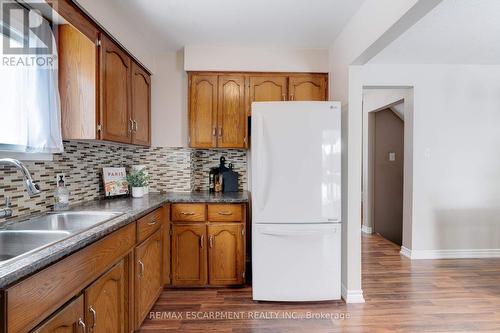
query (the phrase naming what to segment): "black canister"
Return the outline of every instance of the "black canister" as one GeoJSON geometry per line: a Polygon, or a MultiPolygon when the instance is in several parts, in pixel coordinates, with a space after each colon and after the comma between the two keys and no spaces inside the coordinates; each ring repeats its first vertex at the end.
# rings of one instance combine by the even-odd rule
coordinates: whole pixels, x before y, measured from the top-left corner
{"type": "Polygon", "coordinates": [[[223,184],[223,192],[237,192],[238,188],[239,174],[233,170],[233,165],[229,163],[229,168],[222,172],[223,184]]]}

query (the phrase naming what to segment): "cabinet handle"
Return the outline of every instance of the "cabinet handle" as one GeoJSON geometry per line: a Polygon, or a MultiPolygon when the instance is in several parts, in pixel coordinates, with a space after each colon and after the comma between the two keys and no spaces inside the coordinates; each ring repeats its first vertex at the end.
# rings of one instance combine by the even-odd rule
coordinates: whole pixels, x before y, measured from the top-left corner
{"type": "Polygon", "coordinates": [[[221,127],[223,126],[219,127],[219,132],[218,137],[221,138],[222,138],[223,128],[221,127]]]}
{"type": "Polygon", "coordinates": [[[156,223],[157,225],[157,220],[154,220],[147,223],[147,224],[151,226],[155,225],[156,223]]]}
{"type": "Polygon", "coordinates": [[[84,322],[80,317],[78,320],[78,325],[82,327],[82,329],[83,333],[86,333],[86,326],[84,322]]]}
{"type": "Polygon", "coordinates": [[[286,94],[282,94],[282,101],[286,101],[286,94]]]}
{"type": "Polygon", "coordinates": [[[200,248],[202,248],[203,250],[204,240],[204,235],[201,235],[200,240],[200,248]]]}
{"type": "Polygon", "coordinates": [[[134,127],[133,120],[131,119],[129,119],[129,133],[132,133],[133,131],[133,125],[134,127]]]}
{"type": "Polygon", "coordinates": [[[92,326],[88,329],[91,331],[93,331],[95,329],[96,325],[96,319],[97,315],[95,310],[94,310],[92,306],[90,306],[89,309],[89,311],[92,315],[92,326]]]}
{"type": "Polygon", "coordinates": [[[137,132],[138,130],[138,122],[135,120],[133,120],[134,128],[135,128],[134,131],[137,132]]]}
{"type": "Polygon", "coordinates": [[[290,101],[294,101],[294,94],[290,94],[290,101]]]}
{"type": "Polygon", "coordinates": [[[212,136],[214,136],[214,138],[217,134],[217,127],[215,126],[213,127],[212,136]]]}
{"type": "Polygon", "coordinates": [[[140,267],[140,272],[139,277],[143,277],[144,275],[144,270],[145,270],[143,262],[140,260],[138,260],[138,263],[140,267]]]}
{"type": "Polygon", "coordinates": [[[181,212],[181,215],[190,216],[195,215],[195,213],[193,212],[181,212]]]}
{"type": "Polygon", "coordinates": [[[219,211],[218,214],[221,215],[227,216],[232,215],[232,212],[228,211],[219,211]]]}
{"type": "Polygon", "coordinates": [[[210,235],[209,238],[209,245],[211,249],[213,246],[213,235],[210,235]]]}

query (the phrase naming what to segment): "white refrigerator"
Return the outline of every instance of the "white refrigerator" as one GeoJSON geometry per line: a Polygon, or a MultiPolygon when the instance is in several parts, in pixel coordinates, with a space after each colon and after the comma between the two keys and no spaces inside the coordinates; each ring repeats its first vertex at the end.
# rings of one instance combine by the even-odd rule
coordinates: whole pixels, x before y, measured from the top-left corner
{"type": "Polygon", "coordinates": [[[253,299],[265,301],[319,301],[340,299],[341,287],[341,113],[340,102],[257,102],[252,104],[251,136],[252,140],[251,158],[252,218],[252,277],[253,299]]]}

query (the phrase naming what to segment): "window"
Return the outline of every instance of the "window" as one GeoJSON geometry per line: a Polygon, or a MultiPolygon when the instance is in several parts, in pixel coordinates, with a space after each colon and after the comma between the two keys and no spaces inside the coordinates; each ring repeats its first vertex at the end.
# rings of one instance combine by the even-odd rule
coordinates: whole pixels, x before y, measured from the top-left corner
{"type": "Polygon", "coordinates": [[[35,10],[22,7],[15,2],[2,2],[2,13],[0,20],[2,41],[0,45],[1,56],[0,73],[0,151],[31,153],[54,153],[63,151],[60,120],[60,104],[57,77],[57,49],[50,24],[35,10]]]}

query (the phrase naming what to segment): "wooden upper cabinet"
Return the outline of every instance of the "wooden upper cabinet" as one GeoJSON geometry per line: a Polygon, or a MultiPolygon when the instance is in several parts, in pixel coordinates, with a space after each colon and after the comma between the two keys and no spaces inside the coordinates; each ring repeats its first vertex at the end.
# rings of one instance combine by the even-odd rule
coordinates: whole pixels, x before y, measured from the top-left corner
{"type": "Polygon", "coordinates": [[[247,119],[245,99],[245,77],[242,75],[221,75],[218,79],[218,118],[217,141],[217,147],[222,148],[245,148],[247,141],[247,119]]]}
{"type": "Polygon", "coordinates": [[[172,227],[171,254],[172,268],[172,283],[174,286],[191,285],[205,285],[207,282],[207,250],[206,228],[205,224],[186,224],[178,225],[174,224],[172,227]]]}
{"type": "Polygon", "coordinates": [[[111,141],[126,143],[131,143],[131,138],[132,124],[130,108],[130,97],[131,59],[120,47],[107,37],[103,35],[101,40],[100,61],[101,70],[100,75],[101,101],[101,118],[102,130],[101,139],[111,141]]]}
{"type": "Polygon", "coordinates": [[[103,140],[147,146],[151,145],[151,81],[149,72],[105,32],[100,30],[99,25],[78,8],[71,0],[48,0],[49,4],[68,22],[58,26],[59,76],[59,86],[61,101],[62,135],[63,139],[86,140],[103,140]]]}
{"type": "Polygon", "coordinates": [[[250,76],[249,79],[249,115],[252,102],[283,101],[288,100],[287,83],[288,81],[286,76],[250,76]]]}
{"type": "Polygon", "coordinates": [[[123,259],[84,291],[85,301],[85,321],[89,332],[96,333],[125,333],[126,286],[126,266],[123,259]]]}
{"type": "Polygon", "coordinates": [[[316,75],[312,74],[310,75],[294,75],[289,77],[289,100],[294,101],[327,101],[327,76],[320,74],[316,75]]]}
{"type": "Polygon", "coordinates": [[[208,225],[209,249],[208,255],[209,269],[209,283],[212,285],[223,285],[242,284],[244,281],[244,266],[245,262],[244,253],[244,239],[243,224],[222,223],[208,225]]]}
{"type": "Polygon", "coordinates": [[[135,251],[136,261],[136,267],[135,288],[136,296],[135,300],[136,306],[136,325],[140,326],[159,296],[163,288],[162,280],[163,248],[162,243],[163,231],[161,228],[137,247],[135,251]]]}
{"type": "Polygon", "coordinates": [[[190,86],[189,97],[189,131],[190,139],[189,141],[190,147],[199,148],[209,148],[216,147],[217,143],[217,75],[191,75],[189,82],[190,86]]]}
{"type": "Polygon", "coordinates": [[[151,79],[149,74],[134,62],[132,62],[132,77],[131,81],[132,89],[132,119],[133,123],[132,142],[134,144],[148,146],[151,144],[151,133],[150,129],[151,119],[151,79]]]}
{"type": "Polygon", "coordinates": [[[65,306],[53,315],[44,323],[38,328],[33,331],[33,333],[86,333],[86,328],[84,320],[84,301],[82,295],[75,300],[65,306]]]}
{"type": "Polygon", "coordinates": [[[98,73],[98,47],[96,42],[98,37],[98,31],[94,30],[94,35],[92,39],[83,34],[70,24],[58,25],[59,81],[59,87],[61,106],[61,111],[62,133],[63,139],[97,139],[98,105],[97,83],[98,73]]]}

